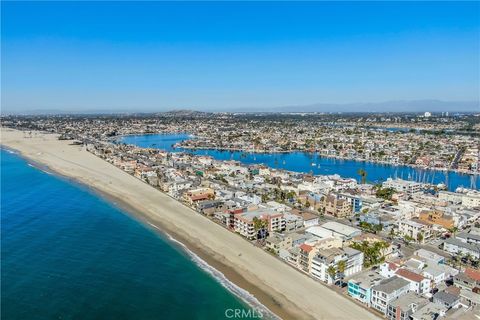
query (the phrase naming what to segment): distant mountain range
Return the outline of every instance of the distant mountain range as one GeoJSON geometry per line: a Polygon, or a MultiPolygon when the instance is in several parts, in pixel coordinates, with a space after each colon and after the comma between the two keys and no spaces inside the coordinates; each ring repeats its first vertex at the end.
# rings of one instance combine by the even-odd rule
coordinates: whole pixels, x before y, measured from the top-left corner
{"type": "MultiPolygon", "coordinates": [[[[263,110],[269,112],[427,112],[480,112],[480,103],[477,101],[452,101],[430,100],[401,100],[397,101],[376,102],[368,103],[348,103],[346,104],[320,103],[308,105],[282,106],[284,107],[271,108],[263,110]]],[[[253,111],[260,111],[258,110],[250,110],[253,111]]]]}
{"type": "Polygon", "coordinates": [[[321,103],[306,105],[297,105],[274,107],[253,107],[225,109],[220,107],[214,108],[205,107],[185,108],[160,108],[156,110],[150,108],[146,109],[141,107],[120,109],[111,108],[102,110],[98,109],[76,110],[48,109],[36,109],[17,111],[14,112],[2,111],[2,114],[18,114],[41,115],[66,114],[121,114],[144,113],[155,113],[170,116],[181,116],[194,115],[195,113],[212,112],[280,112],[284,113],[313,112],[318,112],[333,113],[340,112],[344,113],[359,112],[385,113],[388,112],[448,112],[480,112],[480,101],[453,101],[431,100],[399,100],[394,101],[363,103],[347,103],[343,104],[331,103],[321,103]]]}

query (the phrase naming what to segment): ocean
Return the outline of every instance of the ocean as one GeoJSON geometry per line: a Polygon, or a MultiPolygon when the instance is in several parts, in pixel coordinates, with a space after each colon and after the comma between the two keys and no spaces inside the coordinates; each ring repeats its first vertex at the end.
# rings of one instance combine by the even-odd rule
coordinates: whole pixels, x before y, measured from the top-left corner
{"type": "Polygon", "coordinates": [[[310,153],[299,152],[268,154],[264,153],[246,153],[238,151],[198,150],[189,150],[175,149],[171,146],[190,137],[186,134],[153,134],[151,135],[130,135],[122,137],[118,140],[123,143],[136,145],[142,147],[149,147],[172,151],[184,151],[199,155],[208,155],[218,160],[237,160],[247,165],[254,164],[264,164],[270,167],[298,172],[326,175],[338,174],[346,178],[354,178],[360,181],[358,170],[363,168],[367,173],[367,181],[374,183],[382,182],[389,178],[399,178],[437,184],[444,183],[452,191],[459,187],[480,189],[480,180],[477,176],[433,170],[428,170],[404,166],[398,166],[351,160],[336,159],[323,157],[310,153]]]}
{"type": "Polygon", "coordinates": [[[122,210],[83,186],[35,167],[17,155],[1,149],[1,318],[6,320],[21,319],[221,319],[232,317],[234,310],[242,310],[243,318],[258,318],[261,312],[265,318],[270,318],[263,309],[252,312],[252,308],[262,308],[256,299],[224,278],[222,274],[211,268],[181,245],[141,223],[122,210]]]}

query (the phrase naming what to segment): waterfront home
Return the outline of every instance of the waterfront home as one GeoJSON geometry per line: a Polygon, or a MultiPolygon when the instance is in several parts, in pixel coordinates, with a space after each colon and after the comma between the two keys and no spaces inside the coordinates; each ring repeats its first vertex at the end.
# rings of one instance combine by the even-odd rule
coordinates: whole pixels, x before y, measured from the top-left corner
{"type": "Polygon", "coordinates": [[[362,270],[364,256],[362,252],[347,247],[343,249],[339,248],[321,249],[317,250],[316,254],[310,262],[311,264],[309,269],[312,276],[320,280],[330,284],[337,279],[338,269],[338,265],[340,261],[344,261],[345,265],[345,269],[343,273],[344,278],[354,275],[362,270]],[[329,274],[329,267],[337,268],[336,269],[337,274],[333,275],[329,274]]]}
{"type": "Polygon", "coordinates": [[[215,197],[215,192],[213,189],[209,188],[199,188],[197,189],[189,190],[183,194],[183,199],[187,204],[191,206],[195,203],[201,201],[214,199],[215,197]]]}
{"type": "Polygon", "coordinates": [[[394,300],[407,293],[410,287],[410,283],[404,279],[397,276],[394,276],[387,279],[381,281],[379,284],[372,287],[372,291],[371,306],[382,313],[386,315],[389,303],[394,300]]]}
{"type": "Polygon", "coordinates": [[[292,246],[292,238],[289,236],[281,233],[273,232],[273,233],[269,235],[266,239],[265,245],[266,249],[278,255],[281,249],[282,250],[288,250],[293,247],[292,246]]]}
{"type": "Polygon", "coordinates": [[[216,212],[223,209],[224,205],[224,202],[220,200],[202,200],[204,201],[200,201],[196,202],[196,209],[201,213],[207,215],[212,215],[216,212]]]}
{"type": "Polygon", "coordinates": [[[300,245],[299,248],[299,254],[297,259],[298,263],[298,268],[308,273],[310,273],[311,269],[311,262],[316,253],[317,250],[313,246],[304,243],[304,244],[300,245]]]}
{"type": "Polygon", "coordinates": [[[384,182],[382,183],[382,187],[385,188],[392,188],[397,191],[400,192],[404,193],[408,196],[410,197],[411,196],[415,193],[419,192],[423,189],[423,185],[421,183],[399,179],[393,179],[389,178],[384,182]]]}
{"type": "Polygon", "coordinates": [[[235,215],[234,216],[234,231],[249,239],[253,239],[257,237],[258,230],[255,229],[255,225],[254,220],[258,219],[267,222],[266,231],[270,232],[277,231],[284,231],[286,227],[286,222],[283,213],[279,213],[268,209],[259,209],[250,211],[235,215]]]}
{"type": "Polygon", "coordinates": [[[404,295],[390,302],[389,302],[386,315],[389,320],[406,320],[410,319],[410,316],[429,302],[427,299],[413,292],[409,292],[404,295]]]}
{"type": "Polygon", "coordinates": [[[372,287],[380,283],[385,278],[381,276],[375,271],[370,270],[366,272],[358,275],[348,280],[348,289],[347,291],[348,295],[366,305],[370,307],[371,303],[371,291],[372,287]]]}

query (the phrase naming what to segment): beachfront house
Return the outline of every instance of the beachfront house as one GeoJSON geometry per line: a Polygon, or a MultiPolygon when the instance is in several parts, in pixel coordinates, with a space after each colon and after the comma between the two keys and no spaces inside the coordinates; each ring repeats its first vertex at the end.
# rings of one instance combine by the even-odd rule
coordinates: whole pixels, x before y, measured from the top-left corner
{"type": "Polygon", "coordinates": [[[348,289],[347,291],[348,295],[366,305],[370,307],[371,303],[371,293],[372,287],[378,284],[385,279],[376,272],[371,270],[367,272],[354,277],[348,280],[348,289]]]}
{"type": "Polygon", "coordinates": [[[372,288],[372,293],[371,306],[382,313],[386,315],[389,303],[403,295],[407,293],[410,287],[410,283],[404,279],[397,276],[392,277],[382,281],[377,285],[372,288]]]}

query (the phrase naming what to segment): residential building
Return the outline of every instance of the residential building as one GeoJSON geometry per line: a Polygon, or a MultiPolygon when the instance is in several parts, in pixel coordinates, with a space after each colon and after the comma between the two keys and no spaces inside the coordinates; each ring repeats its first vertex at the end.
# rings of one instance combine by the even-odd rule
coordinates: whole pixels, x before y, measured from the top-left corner
{"type": "Polygon", "coordinates": [[[348,277],[361,271],[363,266],[363,253],[357,250],[350,248],[346,248],[342,249],[338,248],[332,248],[330,249],[320,249],[311,261],[311,274],[316,278],[327,283],[331,283],[337,279],[335,275],[333,279],[327,270],[330,266],[337,268],[339,261],[345,261],[345,270],[343,276],[348,277]]]}
{"type": "Polygon", "coordinates": [[[274,253],[278,255],[281,249],[282,250],[287,250],[291,248],[292,248],[292,238],[287,235],[275,232],[271,234],[266,238],[266,249],[267,249],[274,253]]]}
{"type": "Polygon", "coordinates": [[[428,250],[423,249],[419,249],[414,252],[414,256],[417,256],[421,258],[425,259],[429,261],[429,263],[438,264],[444,264],[445,262],[445,257],[444,257],[433,252],[428,250]]]}
{"type": "Polygon", "coordinates": [[[430,302],[409,316],[413,320],[436,320],[444,316],[445,316],[447,309],[441,305],[430,302]]]}
{"type": "Polygon", "coordinates": [[[256,210],[250,211],[239,214],[234,215],[234,231],[249,239],[253,239],[256,238],[258,230],[255,230],[254,221],[256,219],[262,220],[267,222],[267,226],[266,231],[270,232],[277,231],[281,231],[285,230],[286,224],[283,213],[278,213],[278,212],[266,209],[258,209],[256,210]]]}
{"type": "Polygon", "coordinates": [[[458,305],[460,301],[460,297],[456,295],[449,293],[445,291],[440,291],[436,293],[435,293],[433,297],[433,303],[437,304],[446,308],[447,309],[454,308],[458,305]]]}
{"type": "Polygon", "coordinates": [[[409,291],[415,292],[419,294],[424,294],[429,292],[431,288],[431,280],[421,275],[404,268],[402,268],[397,270],[395,274],[400,277],[406,280],[410,283],[410,287],[409,291]]]}
{"type": "Polygon", "coordinates": [[[473,257],[479,259],[480,259],[480,244],[464,242],[458,238],[449,238],[445,240],[444,245],[444,250],[452,254],[456,254],[461,253],[465,255],[469,254],[473,257]]]}
{"type": "Polygon", "coordinates": [[[348,288],[347,293],[353,298],[370,307],[371,303],[371,293],[372,287],[380,283],[384,278],[374,271],[370,271],[356,276],[352,278],[348,281],[348,288]]]}
{"type": "Polygon", "coordinates": [[[409,292],[392,301],[388,304],[387,313],[386,315],[388,319],[393,320],[410,320],[410,316],[422,307],[426,305],[429,301],[425,298],[413,292],[409,292]]]}
{"type": "Polygon", "coordinates": [[[464,272],[461,272],[457,274],[454,278],[454,285],[460,288],[472,291],[472,290],[476,290],[476,288],[480,288],[480,271],[478,271],[468,268],[466,268],[464,272]]]}
{"type": "Polygon", "coordinates": [[[415,241],[423,237],[421,243],[424,243],[426,239],[429,239],[432,235],[432,228],[431,224],[426,223],[417,219],[413,219],[409,220],[399,220],[398,225],[399,233],[404,236],[407,236],[411,238],[415,241]]]}
{"type": "Polygon", "coordinates": [[[325,214],[331,215],[338,218],[343,218],[351,215],[352,211],[350,204],[346,199],[342,199],[338,198],[333,194],[328,195],[323,197],[320,206],[323,210],[325,214]]]}
{"type": "Polygon", "coordinates": [[[425,210],[421,212],[420,213],[418,219],[426,223],[435,224],[440,226],[444,228],[445,229],[449,229],[455,226],[455,222],[453,218],[453,216],[445,214],[444,212],[436,210],[425,210]]]}
{"type": "Polygon", "coordinates": [[[410,283],[404,279],[397,276],[392,277],[382,281],[377,285],[372,288],[372,293],[371,306],[382,313],[387,315],[387,309],[389,304],[394,300],[407,293],[410,287],[410,283]]]}
{"type": "Polygon", "coordinates": [[[415,193],[423,191],[422,190],[423,186],[421,183],[399,179],[394,179],[388,178],[387,181],[383,182],[382,185],[383,188],[392,188],[399,192],[405,193],[406,195],[411,196],[415,193]]]}

